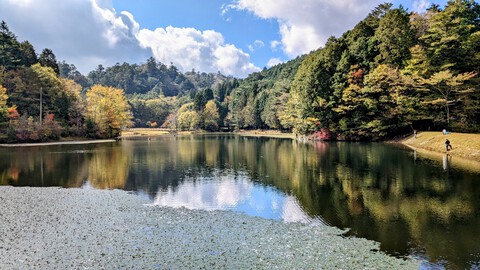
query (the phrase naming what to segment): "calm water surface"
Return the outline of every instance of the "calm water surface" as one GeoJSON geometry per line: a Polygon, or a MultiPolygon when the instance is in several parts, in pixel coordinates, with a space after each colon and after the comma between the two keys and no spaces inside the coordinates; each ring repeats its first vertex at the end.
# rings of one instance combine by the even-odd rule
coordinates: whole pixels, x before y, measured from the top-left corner
{"type": "Polygon", "coordinates": [[[392,145],[373,143],[303,143],[287,139],[258,138],[224,135],[204,135],[206,136],[158,137],[149,141],[141,139],[102,144],[37,147],[0,148],[0,185],[25,186],[51,186],[92,188],[124,189],[149,198],[154,205],[212,210],[219,209],[230,210],[277,220],[306,222],[316,220],[342,228],[351,228],[347,234],[381,242],[381,250],[396,256],[413,255],[424,260],[423,268],[480,269],[480,168],[467,170],[450,166],[451,157],[439,161],[423,158],[408,149],[392,145]]]}

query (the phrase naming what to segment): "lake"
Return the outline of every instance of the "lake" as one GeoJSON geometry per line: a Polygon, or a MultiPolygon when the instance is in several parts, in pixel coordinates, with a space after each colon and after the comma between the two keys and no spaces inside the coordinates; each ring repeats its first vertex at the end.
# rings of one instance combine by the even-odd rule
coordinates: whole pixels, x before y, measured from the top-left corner
{"type": "Polygon", "coordinates": [[[211,135],[171,136],[132,139],[99,144],[41,146],[9,148],[0,148],[0,185],[74,188],[123,189],[147,198],[155,205],[210,210],[228,210],[288,222],[319,222],[349,230],[345,235],[371,239],[380,243],[381,250],[398,257],[411,255],[424,261],[422,268],[434,268],[463,269],[480,267],[480,171],[451,166],[453,157],[446,157],[442,160],[428,159],[410,149],[393,144],[332,142],[304,143],[289,139],[264,138],[215,134],[211,135]]]}

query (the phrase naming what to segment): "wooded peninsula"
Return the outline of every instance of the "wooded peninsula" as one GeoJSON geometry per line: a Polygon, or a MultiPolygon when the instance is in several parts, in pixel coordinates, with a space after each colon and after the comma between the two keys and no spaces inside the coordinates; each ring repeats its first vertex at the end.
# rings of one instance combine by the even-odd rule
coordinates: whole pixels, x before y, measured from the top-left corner
{"type": "Polygon", "coordinates": [[[167,65],[150,58],[141,64],[119,63],[111,67],[99,66],[85,76],[72,64],[57,61],[53,51],[47,48],[38,55],[29,41],[20,42],[4,20],[0,25],[0,142],[34,142],[58,140],[62,137],[116,138],[125,127],[161,127],[177,130],[198,130],[216,131],[244,129],[275,129],[327,140],[384,140],[415,131],[442,130],[478,133],[480,129],[480,92],[479,88],[480,56],[480,5],[473,1],[463,0],[451,0],[443,8],[433,5],[424,13],[409,12],[402,7],[392,8],[392,4],[381,4],[353,28],[339,37],[330,37],[323,47],[292,60],[252,74],[243,79],[216,74],[195,71],[181,72],[173,64],[167,65]]]}

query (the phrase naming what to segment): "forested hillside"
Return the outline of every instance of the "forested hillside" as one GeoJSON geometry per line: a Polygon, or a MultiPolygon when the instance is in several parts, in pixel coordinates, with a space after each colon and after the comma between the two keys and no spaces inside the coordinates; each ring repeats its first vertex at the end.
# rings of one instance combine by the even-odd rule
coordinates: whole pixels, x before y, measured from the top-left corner
{"type": "Polygon", "coordinates": [[[324,47],[298,58],[251,75],[247,78],[234,83],[230,82],[212,90],[215,95],[197,95],[191,103],[186,103],[169,116],[168,126],[181,129],[201,129],[216,130],[223,127],[230,129],[276,129],[292,131],[299,134],[315,134],[323,139],[362,140],[380,140],[411,132],[415,129],[424,130],[436,130],[449,129],[460,132],[480,132],[480,95],[478,74],[480,63],[480,7],[475,1],[450,1],[444,9],[434,5],[423,14],[410,13],[402,8],[392,8],[391,4],[381,4],[352,29],[337,38],[331,37],[324,47]]]}
{"type": "MultiPolygon", "coordinates": [[[[475,1],[448,1],[447,5],[443,10],[433,5],[425,14],[409,13],[402,8],[393,9],[390,4],[380,5],[352,29],[338,38],[331,37],[324,47],[311,53],[303,59],[291,82],[288,75],[284,82],[275,79],[276,86],[282,85],[287,88],[273,100],[265,103],[265,93],[257,88],[266,78],[253,74],[232,92],[231,118],[241,128],[259,128],[263,127],[289,129],[302,134],[320,131],[320,136],[342,139],[382,139],[418,129],[451,129],[461,132],[480,132],[480,95],[478,75],[480,64],[480,7],[475,1]],[[248,91],[256,93],[246,102],[243,93],[248,91]],[[278,110],[273,118],[271,111],[271,102],[278,110]],[[251,114],[258,117],[250,119],[251,114]]],[[[279,89],[268,85],[270,93],[279,89]]]]}
{"type": "Polygon", "coordinates": [[[19,42],[16,36],[9,28],[5,21],[1,21],[0,31],[0,142],[30,142],[56,140],[63,136],[75,136],[95,138],[109,138],[118,136],[122,128],[130,126],[149,126],[154,127],[165,122],[167,116],[181,105],[192,100],[200,90],[217,87],[223,83],[235,79],[218,74],[209,74],[192,71],[183,74],[173,65],[167,66],[151,58],[141,65],[124,63],[105,68],[100,65],[86,76],[80,73],[73,64],[68,64],[64,61],[58,62],[52,50],[45,48],[38,57],[33,46],[27,41],[19,42]]]}
{"type": "Polygon", "coordinates": [[[252,74],[244,79],[237,79],[219,74],[209,74],[192,71],[182,73],[174,66],[160,63],[151,58],[142,64],[120,64],[110,67],[99,66],[84,77],[74,66],[57,60],[51,50],[45,48],[38,57],[29,41],[19,42],[3,21],[1,26],[0,49],[0,140],[25,141],[53,139],[61,135],[72,136],[109,137],[117,135],[121,128],[131,125],[142,127],[165,127],[184,130],[274,129],[292,131],[298,134],[314,134],[323,139],[364,140],[384,139],[418,130],[440,130],[445,128],[459,132],[480,132],[480,94],[479,85],[480,59],[480,6],[472,0],[452,0],[444,7],[432,6],[423,14],[409,12],[401,7],[393,9],[391,4],[381,4],[352,29],[339,37],[331,37],[323,47],[290,61],[252,74]],[[107,102],[109,94],[113,96],[123,105],[118,108],[107,102]],[[109,119],[113,109],[121,111],[119,119],[109,119]],[[47,121],[51,127],[46,131],[47,121]]]}
{"type": "MultiPolygon", "coordinates": [[[[99,85],[94,85],[88,89],[84,89],[73,80],[59,77],[60,69],[53,51],[46,48],[38,57],[33,47],[28,41],[19,42],[14,33],[10,31],[6,23],[2,21],[0,25],[0,142],[31,142],[56,140],[63,136],[78,136],[96,138],[109,138],[118,136],[122,128],[130,125],[131,119],[130,107],[125,97],[123,90],[99,85]]],[[[78,79],[83,79],[82,75],[77,73],[78,79]]]]}
{"type": "Polygon", "coordinates": [[[74,80],[86,89],[96,84],[114,87],[119,89],[123,89],[129,101],[133,115],[135,127],[156,127],[165,122],[167,116],[172,112],[176,111],[182,104],[192,100],[199,91],[206,89],[218,88],[220,84],[233,79],[232,77],[228,77],[221,74],[201,73],[194,70],[184,73],[180,72],[174,65],[167,66],[156,61],[152,57],[142,64],[131,64],[125,63],[106,68],[100,65],[94,70],[89,73],[86,77],[79,73],[74,65],[70,65],[64,62],[60,63],[60,76],[74,80]]]}

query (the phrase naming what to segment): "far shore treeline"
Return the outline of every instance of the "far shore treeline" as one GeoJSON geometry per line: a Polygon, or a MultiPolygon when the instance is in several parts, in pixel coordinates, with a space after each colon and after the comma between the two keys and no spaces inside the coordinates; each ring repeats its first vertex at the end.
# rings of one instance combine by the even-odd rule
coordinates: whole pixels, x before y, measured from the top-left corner
{"type": "Polygon", "coordinates": [[[337,38],[331,36],[323,47],[285,63],[254,73],[243,79],[194,71],[180,72],[173,64],[167,65],[150,58],[143,64],[118,64],[106,68],[100,65],[86,76],[80,73],[74,65],[57,61],[53,51],[47,48],[38,55],[29,41],[20,42],[4,20],[0,26],[0,142],[28,142],[56,140],[62,137],[110,138],[118,136],[124,127],[162,127],[177,130],[190,130],[203,129],[209,131],[245,129],[276,129],[321,139],[358,140],[382,140],[419,130],[452,130],[458,132],[480,132],[480,5],[470,0],[450,0],[444,8],[433,5],[424,13],[409,12],[401,7],[393,9],[391,4],[381,4],[353,28],[337,38]]]}

